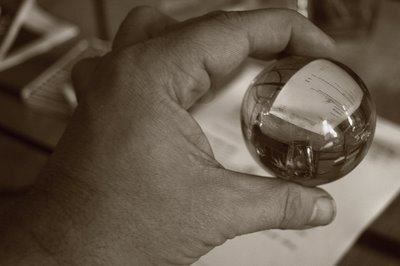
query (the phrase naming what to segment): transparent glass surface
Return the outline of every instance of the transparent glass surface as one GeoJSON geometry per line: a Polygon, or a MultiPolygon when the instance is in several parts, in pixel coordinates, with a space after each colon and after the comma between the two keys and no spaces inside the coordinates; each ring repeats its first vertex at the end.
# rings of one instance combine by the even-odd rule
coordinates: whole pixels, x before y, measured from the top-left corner
{"type": "Polygon", "coordinates": [[[248,89],[243,100],[241,112],[241,120],[243,135],[248,148],[253,157],[260,165],[280,178],[311,186],[327,183],[343,177],[358,165],[365,156],[373,139],[376,122],[376,111],[367,88],[361,80],[352,70],[340,63],[327,59],[320,59],[300,57],[287,57],[269,66],[258,75],[248,89]]]}

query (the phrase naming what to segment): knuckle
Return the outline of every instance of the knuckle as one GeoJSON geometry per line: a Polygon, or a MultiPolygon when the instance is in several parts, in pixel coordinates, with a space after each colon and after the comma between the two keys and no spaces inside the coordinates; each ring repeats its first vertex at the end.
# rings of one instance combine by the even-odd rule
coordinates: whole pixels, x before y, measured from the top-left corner
{"type": "Polygon", "coordinates": [[[294,10],[288,9],[278,9],[276,14],[277,17],[282,19],[284,24],[290,25],[294,25],[298,23],[300,23],[305,20],[307,20],[305,17],[298,12],[294,10]]]}
{"type": "Polygon", "coordinates": [[[281,229],[289,228],[298,223],[299,218],[298,215],[301,209],[302,204],[301,199],[301,192],[296,184],[286,183],[284,188],[281,201],[283,204],[282,208],[281,215],[279,215],[278,227],[281,229]]]}
{"type": "Polygon", "coordinates": [[[231,27],[238,24],[239,23],[241,23],[245,17],[243,14],[243,12],[237,11],[216,11],[211,14],[211,18],[216,21],[226,26],[231,26],[231,27]]]}
{"type": "MultiPolygon", "coordinates": [[[[244,45],[247,45],[247,40],[242,36],[248,36],[248,32],[249,18],[246,12],[240,11],[218,11],[211,16],[206,23],[209,23],[214,30],[213,38],[223,41],[231,40],[237,47],[244,45]]],[[[234,49],[240,49],[239,47],[234,49]]]]}
{"type": "Polygon", "coordinates": [[[113,53],[112,60],[114,62],[119,66],[124,69],[128,66],[135,68],[139,67],[143,68],[148,67],[148,69],[152,69],[151,67],[156,63],[155,59],[159,53],[158,45],[154,44],[154,42],[147,42],[145,43],[139,43],[124,49],[117,50],[113,53]]]}
{"type": "Polygon", "coordinates": [[[279,15],[277,16],[282,16],[284,18],[290,19],[292,18],[303,17],[300,13],[292,9],[278,8],[273,10],[279,15]]]}

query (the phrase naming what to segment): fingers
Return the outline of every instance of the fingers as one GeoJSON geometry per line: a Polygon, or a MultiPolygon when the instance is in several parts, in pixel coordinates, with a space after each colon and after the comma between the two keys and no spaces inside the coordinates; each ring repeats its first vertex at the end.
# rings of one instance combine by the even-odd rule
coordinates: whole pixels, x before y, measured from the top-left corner
{"type": "Polygon", "coordinates": [[[269,229],[302,229],[329,224],[334,219],[336,212],[336,208],[332,197],[323,190],[319,188],[304,187],[297,184],[277,179],[259,177],[223,170],[227,181],[222,187],[224,198],[223,202],[225,206],[218,206],[218,208],[225,211],[221,217],[230,217],[227,221],[229,226],[223,225],[223,227],[235,231],[226,232],[228,236],[232,237],[238,235],[269,229]]]}
{"type": "Polygon", "coordinates": [[[144,6],[134,8],[131,12],[130,12],[121,25],[114,40],[113,45],[113,49],[119,49],[126,46],[133,45],[140,42],[146,41],[146,40],[156,36],[162,32],[168,27],[176,23],[176,20],[160,12],[155,8],[144,6]]]}
{"type": "MultiPolygon", "coordinates": [[[[128,15],[121,25],[113,42],[113,49],[119,49],[124,47],[133,45],[137,43],[145,41],[164,32],[169,26],[174,25],[177,21],[170,17],[163,14],[156,9],[150,7],[142,6],[133,9],[128,15]]],[[[73,69],[72,74],[72,78],[77,96],[79,101],[81,99],[84,91],[88,89],[90,78],[99,62],[100,58],[91,58],[80,61],[73,69]]]]}
{"type": "Polygon", "coordinates": [[[158,51],[157,58],[170,64],[170,72],[167,76],[179,77],[176,84],[171,84],[171,98],[185,108],[189,107],[199,98],[206,93],[209,87],[204,86],[199,89],[199,85],[213,83],[216,77],[230,73],[242,63],[244,59],[250,55],[259,58],[272,58],[283,52],[305,56],[322,57],[328,57],[333,51],[335,46],[331,38],[325,34],[304,17],[293,11],[278,9],[265,9],[261,10],[238,12],[218,12],[186,22],[180,27],[175,27],[170,33],[163,37],[163,41],[158,43],[159,47],[154,47],[153,52],[158,51]],[[168,55],[163,55],[160,51],[168,51],[168,55]],[[182,86],[182,84],[190,84],[193,86],[182,86]]]}
{"type": "MultiPolygon", "coordinates": [[[[304,17],[296,12],[288,10],[281,10],[277,9],[272,11],[269,19],[265,18],[262,11],[257,12],[248,19],[253,21],[249,21],[249,25],[259,20],[264,21],[264,28],[254,28],[252,35],[256,37],[249,38],[250,44],[250,54],[255,57],[270,58],[282,52],[296,55],[316,57],[328,57],[334,54],[335,50],[335,41],[327,35],[321,30],[304,17]],[[269,36],[265,36],[265,32],[270,32],[269,36]]],[[[245,14],[243,16],[249,16],[245,14]]]]}
{"type": "Polygon", "coordinates": [[[235,68],[249,55],[254,55],[258,57],[271,58],[282,52],[286,52],[303,56],[324,57],[328,56],[334,49],[334,41],[304,17],[296,12],[282,9],[265,9],[261,10],[238,12],[225,12],[215,13],[211,16],[207,16],[190,27],[187,32],[181,38],[190,38],[195,43],[202,46],[200,51],[200,55],[205,67],[211,75],[221,73],[225,74],[235,68]]]}

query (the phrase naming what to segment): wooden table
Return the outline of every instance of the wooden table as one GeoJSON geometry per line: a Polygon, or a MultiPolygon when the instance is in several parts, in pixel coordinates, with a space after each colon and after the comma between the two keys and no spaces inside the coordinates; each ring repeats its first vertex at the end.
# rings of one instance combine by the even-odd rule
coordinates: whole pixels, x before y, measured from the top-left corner
{"type": "MultiPolygon", "coordinates": [[[[34,112],[25,107],[17,96],[0,90],[0,186],[7,188],[5,192],[11,192],[31,185],[40,169],[45,163],[53,148],[57,143],[67,124],[67,120],[34,112]]],[[[375,27],[370,36],[354,40],[340,41],[341,60],[351,66],[367,83],[377,104],[378,114],[400,125],[400,1],[383,1],[375,27]]],[[[400,265],[400,197],[397,197],[365,231],[340,262],[339,265],[400,265]]],[[[55,13],[60,12],[59,6],[68,5],[72,15],[73,5],[89,5],[88,1],[49,1],[43,0],[55,13]]],[[[127,8],[111,6],[109,10],[114,15],[110,25],[115,25],[121,20],[127,8]]],[[[77,21],[82,18],[75,17],[71,20],[77,23],[86,25],[85,31],[95,31],[95,26],[88,26],[87,22],[77,21]]],[[[120,1],[125,4],[131,6],[133,1],[120,1]]],[[[111,36],[116,29],[111,27],[111,36]]]]}

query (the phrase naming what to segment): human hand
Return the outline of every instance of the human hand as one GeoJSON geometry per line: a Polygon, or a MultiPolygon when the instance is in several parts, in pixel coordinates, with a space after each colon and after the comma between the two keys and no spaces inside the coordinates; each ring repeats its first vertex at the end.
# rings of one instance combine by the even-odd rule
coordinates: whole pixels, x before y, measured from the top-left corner
{"type": "Polygon", "coordinates": [[[331,40],[303,17],[292,11],[274,9],[243,12],[219,12],[179,23],[151,8],[144,7],[134,9],[123,23],[115,39],[112,52],[102,58],[83,61],[75,68],[74,75],[80,98],[80,105],[56,152],[44,172],[44,176],[61,176],[53,183],[50,197],[60,202],[65,212],[73,213],[75,240],[67,232],[62,241],[71,243],[50,248],[56,255],[63,246],[62,261],[71,262],[76,258],[88,262],[93,258],[108,265],[154,264],[159,265],[180,265],[193,263],[213,248],[238,235],[274,228],[289,229],[301,229],[328,224],[334,218],[335,210],[332,198],[322,189],[305,187],[277,179],[253,176],[224,169],[215,159],[210,146],[200,127],[186,110],[211,88],[217,79],[232,72],[248,55],[266,59],[276,57],[280,52],[309,56],[326,56],[334,49],[331,40]]]}

